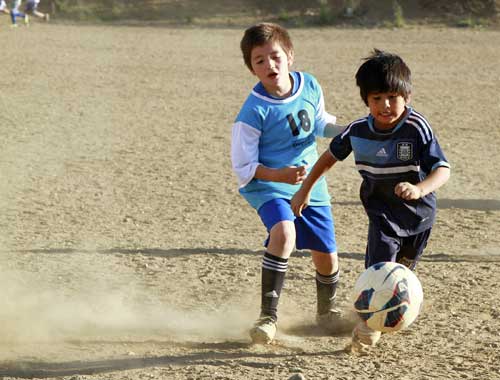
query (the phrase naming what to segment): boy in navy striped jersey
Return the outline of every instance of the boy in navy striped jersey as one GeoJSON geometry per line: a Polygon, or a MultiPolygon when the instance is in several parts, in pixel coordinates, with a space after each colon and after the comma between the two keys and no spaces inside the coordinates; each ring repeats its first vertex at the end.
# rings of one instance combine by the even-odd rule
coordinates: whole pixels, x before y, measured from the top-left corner
{"type": "MultiPolygon", "coordinates": [[[[368,238],[365,259],[366,268],[376,263],[388,261],[399,262],[413,269],[427,244],[436,215],[436,198],[434,191],[446,183],[450,175],[450,167],[426,118],[409,106],[411,95],[411,71],[399,56],[375,49],[360,67],[356,75],[356,82],[360,90],[361,97],[369,109],[369,115],[353,122],[340,134],[331,141],[329,148],[318,160],[291,202],[294,213],[299,216],[308,205],[311,188],[338,160],[342,161],[353,151],[356,166],[363,179],[360,191],[361,200],[369,219],[368,238]]],[[[375,345],[380,337],[380,332],[373,331],[361,322],[353,330],[353,348],[375,345]]]]}

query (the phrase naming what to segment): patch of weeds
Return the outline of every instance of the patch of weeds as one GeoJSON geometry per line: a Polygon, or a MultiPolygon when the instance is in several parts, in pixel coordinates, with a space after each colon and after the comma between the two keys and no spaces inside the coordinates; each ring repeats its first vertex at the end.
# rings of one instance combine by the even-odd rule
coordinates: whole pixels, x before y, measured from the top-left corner
{"type": "Polygon", "coordinates": [[[288,23],[291,19],[291,15],[289,13],[286,9],[281,9],[278,15],[277,16],[278,20],[284,23],[288,23]]]}
{"type": "Polygon", "coordinates": [[[397,28],[399,28],[404,27],[406,23],[404,17],[403,10],[401,6],[397,0],[393,0],[393,26],[397,28]]]}
{"type": "Polygon", "coordinates": [[[475,18],[471,16],[457,20],[455,26],[461,28],[477,28],[486,27],[490,24],[487,20],[480,18],[475,18]]]}
{"type": "Polygon", "coordinates": [[[322,25],[328,25],[333,24],[334,20],[334,16],[332,11],[330,7],[326,4],[321,4],[318,15],[318,23],[322,25]]]}

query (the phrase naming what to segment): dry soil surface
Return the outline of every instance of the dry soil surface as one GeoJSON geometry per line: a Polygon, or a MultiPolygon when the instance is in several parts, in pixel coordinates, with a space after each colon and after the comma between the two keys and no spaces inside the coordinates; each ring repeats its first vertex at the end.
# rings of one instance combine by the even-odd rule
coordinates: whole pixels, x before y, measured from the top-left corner
{"type": "MultiPolygon", "coordinates": [[[[438,220],[425,256],[416,271],[425,291],[425,306],[418,320],[408,330],[383,337],[379,346],[367,355],[353,355],[344,350],[350,334],[329,334],[314,327],[315,299],[314,271],[308,252],[295,252],[291,261],[281,305],[280,325],[275,345],[252,346],[246,332],[258,313],[261,260],[265,231],[254,211],[239,197],[229,158],[231,123],[256,80],[243,65],[239,50],[242,29],[84,26],[33,23],[30,28],[9,29],[7,17],[1,17],[0,135],[0,378],[112,379],[284,379],[301,372],[306,379],[500,379],[500,274],[500,193],[498,189],[500,89],[500,31],[437,28],[379,29],[291,29],[296,51],[295,69],[312,72],[323,86],[328,110],[343,124],[367,113],[352,79],[362,59],[375,47],[400,53],[412,68],[414,85],[413,106],[429,119],[452,166],[452,178],[439,192],[438,220]]],[[[363,267],[367,222],[357,194],[360,181],[351,159],[328,172],[342,272],[339,301],[348,310],[350,289],[363,267]]],[[[322,151],[328,141],[318,142],[322,151]]]]}

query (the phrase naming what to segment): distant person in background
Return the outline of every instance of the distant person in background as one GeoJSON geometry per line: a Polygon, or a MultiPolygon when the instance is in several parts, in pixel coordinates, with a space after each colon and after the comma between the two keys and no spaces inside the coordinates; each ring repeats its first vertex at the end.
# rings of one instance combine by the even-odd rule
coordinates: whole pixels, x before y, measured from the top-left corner
{"type": "Polygon", "coordinates": [[[0,0],[0,13],[4,13],[8,15],[10,15],[10,13],[9,9],[8,9],[5,1],[4,0],[0,0]]]}
{"type": "Polygon", "coordinates": [[[24,19],[24,23],[25,25],[29,25],[29,16],[26,14],[19,11],[19,8],[21,5],[22,0],[13,0],[12,3],[12,8],[10,12],[11,19],[12,23],[12,27],[17,27],[17,18],[22,18],[24,19]]]}
{"type": "Polygon", "coordinates": [[[38,10],[38,6],[40,2],[40,0],[27,0],[25,9],[25,13],[31,15],[35,16],[44,20],[47,22],[49,21],[50,17],[49,13],[43,13],[39,11],[38,10]]]}

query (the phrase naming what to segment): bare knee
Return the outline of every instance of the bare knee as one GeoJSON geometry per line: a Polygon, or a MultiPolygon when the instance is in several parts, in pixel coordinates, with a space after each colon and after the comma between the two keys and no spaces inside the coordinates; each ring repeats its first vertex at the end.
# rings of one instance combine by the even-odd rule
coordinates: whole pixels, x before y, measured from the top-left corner
{"type": "Polygon", "coordinates": [[[288,258],[293,250],[295,246],[295,242],[296,236],[294,223],[291,221],[282,221],[273,226],[270,232],[270,238],[269,243],[267,248],[268,252],[279,257],[288,258]]]}
{"type": "Polygon", "coordinates": [[[327,253],[316,251],[311,251],[312,259],[316,269],[320,274],[325,275],[329,275],[334,273],[338,271],[339,267],[338,256],[336,252],[332,253],[327,253]]]}

